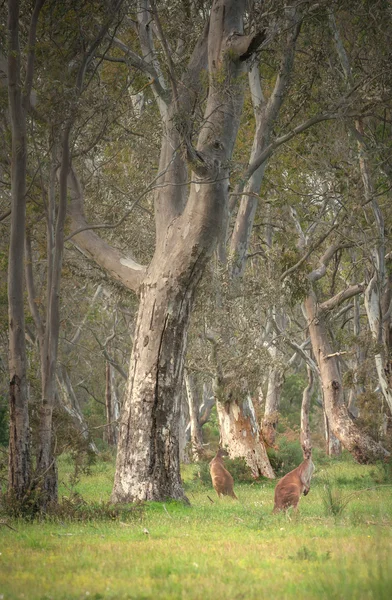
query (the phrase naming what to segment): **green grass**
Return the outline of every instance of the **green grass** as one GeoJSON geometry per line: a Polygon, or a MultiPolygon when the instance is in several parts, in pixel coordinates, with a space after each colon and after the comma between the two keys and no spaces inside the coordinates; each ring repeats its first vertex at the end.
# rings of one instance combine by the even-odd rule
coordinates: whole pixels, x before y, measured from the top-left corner
{"type": "MultiPolygon", "coordinates": [[[[348,460],[325,463],[316,472],[309,495],[301,499],[299,515],[272,515],[274,482],[236,485],[239,502],[228,499],[218,500],[212,488],[193,478],[198,467],[191,465],[184,468],[184,479],[191,507],[174,502],[150,503],[131,520],[95,520],[79,523],[56,519],[46,522],[7,521],[16,531],[0,526],[0,598],[37,600],[110,599],[232,599],[287,598],[366,599],[383,600],[392,598],[392,486],[374,484],[374,468],[357,465],[348,460]],[[343,495],[350,496],[339,515],[329,514],[324,505],[326,479],[334,484],[343,495]]],[[[75,489],[89,502],[107,502],[111,490],[114,466],[109,463],[97,463],[89,476],[83,475],[75,489]]],[[[71,467],[65,459],[60,464],[61,493],[68,496],[71,467]]]]}

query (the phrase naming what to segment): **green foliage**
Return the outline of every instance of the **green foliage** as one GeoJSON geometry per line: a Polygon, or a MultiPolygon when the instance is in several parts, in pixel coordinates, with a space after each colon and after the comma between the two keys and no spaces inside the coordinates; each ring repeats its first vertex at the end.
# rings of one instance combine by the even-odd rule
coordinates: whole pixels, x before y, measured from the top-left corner
{"type": "Polygon", "coordinates": [[[280,404],[280,411],[283,416],[284,414],[284,420],[281,419],[280,426],[278,424],[278,430],[282,433],[287,426],[292,427],[300,425],[300,415],[303,391],[307,384],[307,383],[302,373],[293,373],[288,375],[285,379],[282,390],[280,404]]]}
{"type": "Polygon", "coordinates": [[[289,440],[286,436],[282,435],[277,437],[277,443],[278,449],[268,448],[268,454],[272,468],[278,476],[282,476],[294,469],[303,461],[303,455],[301,446],[298,440],[293,441],[289,440]]]}
{"type": "Polygon", "coordinates": [[[49,507],[45,515],[39,516],[45,520],[56,521],[88,522],[97,521],[123,521],[127,522],[134,521],[140,521],[144,513],[144,508],[142,504],[131,505],[121,504],[114,505],[107,501],[93,501],[87,502],[78,492],[74,492],[67,496],[63,496],[58,504],[54,504],[49,507]]]}
{"type": "Polygon", "coordinates": [[[328,475],[324,475],[321,480],[322,487],[320,491],[325,513],[328,516],[332,516],[336,517],[341,516],[349,503],[353,497],[344,493],[328,475]]]}
{"type": "Polygon", "coordinates": [[[392,460],[386,461],[379,461],[372,470],[370,474],[374,482],[378,484],[387,484],[392,483],[392,460]]]}

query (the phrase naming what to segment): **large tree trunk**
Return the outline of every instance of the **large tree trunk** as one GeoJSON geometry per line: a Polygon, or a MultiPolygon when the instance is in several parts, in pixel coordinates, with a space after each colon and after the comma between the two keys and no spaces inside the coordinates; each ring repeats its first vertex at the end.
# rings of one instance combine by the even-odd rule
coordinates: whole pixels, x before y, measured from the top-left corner
{"type": "Polygon", "coordinates": [[[304,303],[312,345],[314,355],[318,364],[323,391],[325,409],[329,425],[332,431],[342,444],[355,458],[359,462],[364,463],[389,456],[389,454],[382,446],[367,435],[359,430],[353,422],[343,401],[342,384],[336,354],[332,353],[323,314],[317,311],[317,305],[315,293],[311,290],[304,303]]]}
{"type": "Polygon", "coordinates": [[[226,402],[219,400],[218,394],[216,404],[220,427],[220,445],[228,450],[230,458],[244,458],[246,463],[251,469],[254,477],[264,476],[273,479],[275,476],[269,461],[264,444],[260,441],[260,432],[253,406],[250,396],[248,395],[242,400],[237,400],[226,402]]]}
{"type": "Polygon", "coordinates": [[[114,486],[112,496],[112,502],[126,502],[138,500],[164,500],[168,498],[183,499],[184,495],[180,479],[179,442],[180,397],[187,332],[193,287],[187,288],[187,281],[181,282],[179,275],[174,279],[168,267],[161,267],[154,277],[154,268],[150,277],[143,285],[129,373],[130,373],[121,422],[114,486]],[[171,287],[166,283],[173,280],[171,287]],[[170,313],[166,312],[169,305],[170,313]]]}
{"type": "MultiPolygon", "coordinates": [[[[179,186],[168,184],[156,203],[157,225],[157,242],[156,251],[141,287],[140,305],[130,366],[128,384],[121,421],[115,479],[111,501],[185,499],[180,477],[179,437],[180,397],[189,318],[194,293],[208,259],[216,246],[227,211],[229,163],[237,133],[243,97],[243,83],[240,77],[243,67],[238,51],[231,44],[233,32],[242,32],[245,1],[215,0],[211,12],[208,40],[209,92],[205,113],[206,121],[201,131],[196,152],[185,137],[186,149],[193,171],[190,195],[185,207],[183,194],[178,198],[179,186]]],[[[172,175],[183,187],[186,170],[171,146],[167,144],[161,155],[161,166],[171,165],[174,158],[179,163],[172,175]]]]}
{"type": "Polygon", "coordinates": [[[327,456],[338,456],[342,453],[341,443],[337,437],[335,436],[329,423],[327,414],[325,410],[325,406],[323,406],[324,425],[325,441],[325,448],[327,456]]]}
{"type": "Polygon", "coordinates": [[[26,166],[27,154],[26,131],[26,115],[22,100],[22,84],[20,78],[20,56],[18,23],[19,15],[19,1],[8,0],[8,88],[12,138],[11,197],[11,223],[8,270],[9,351],[9,367],[10,385],[9,389],[10,423],[9,452],[8,489],[18,500],[22,500],[29,488],[31,475],[30,438],[26,368],[25,328],[24,309],[24,235],[26,219],[26,166]]]}

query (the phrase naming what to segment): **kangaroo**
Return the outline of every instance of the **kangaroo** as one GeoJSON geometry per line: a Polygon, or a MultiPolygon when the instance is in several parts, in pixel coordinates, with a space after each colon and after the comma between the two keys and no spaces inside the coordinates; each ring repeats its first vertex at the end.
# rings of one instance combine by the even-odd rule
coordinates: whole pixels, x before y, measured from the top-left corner
{"type": "Polygon", "coordinates": [[[274,508],[273,512],[275,513],[281,510],[285,510],[291,506],[293,506],[296,511],[302,493],[305,495],[309,494],[311,478],[315,468],[310,455],[298,467],[287,474],[278,482],[275,489],[274,504],[274,508]]]}
{"type": "Polygon", "coordinates": [[[210,463],[210,472],[213,486],[219,498],[223,495],[230,496],[235,499],[238,499],[233,489],[233,485],[234,483],[233,478],[224,466],[223,457],[229,455],[225,449],[219,449],[215,457],[210,463]]]}

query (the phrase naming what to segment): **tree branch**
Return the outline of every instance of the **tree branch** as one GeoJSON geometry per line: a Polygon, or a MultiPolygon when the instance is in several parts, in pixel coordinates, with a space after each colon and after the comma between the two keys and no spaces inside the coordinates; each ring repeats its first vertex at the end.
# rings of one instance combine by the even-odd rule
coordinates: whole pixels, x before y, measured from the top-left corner
{"type": "MultiPolygon", "coordinates": [[[[150,79],[150,82],[158,96],[166,103],[168,99],[167,96],[167,91],[161,84],[157,73],[152,63],[148,62],[133,51],[123,42],[117,38],[113,38],[113,45],[122,51],[125,55],[127,59],[125,62],[147,75],[150,79]]],[[[120,60],[110,57],[105,57],[105,59],[112,60],[120,60]]]]}
{"type": "Polygon", "coordinates": [[[91,231],[87,231],[89,226],[85,218],[83,209],[84,201],[82,188],[74,169],[71,167],[68,177],[68,185],[71,197],[70,211],[71,219],[71,231],[75,232],[75,238],[73,242],[83,253],[92,258],[98,265],[104,269],[117,281],[123,284],[126,288],[134,291],[138,290],[146,272],[146,268],[137,263],[133,258],[127,257],[113,248],[97,235],[91,231]]]}
{"type": "Polygon", "coordinates": [[[318,313],[323,312],[331,311],[332,310],[341,304],[346,300],[355,296],[361,293],[365,290],[365,283],[351,285],[331,298],[326,301],[322,303],[318,306],[318,313]]]}
{"type": "Polygon", "coordinates": [[[308,250],[302,258],[294,265],[285,271],[281,276],[281,282],[289,275],[301,266],[307,259],[325,240],[330,234],[333,230],[337,228],[338,224],[334,224],[329,230],[310,246],[308,250]]]}

